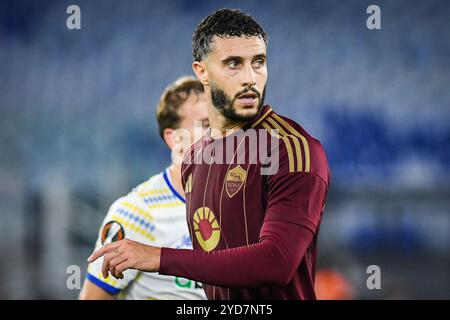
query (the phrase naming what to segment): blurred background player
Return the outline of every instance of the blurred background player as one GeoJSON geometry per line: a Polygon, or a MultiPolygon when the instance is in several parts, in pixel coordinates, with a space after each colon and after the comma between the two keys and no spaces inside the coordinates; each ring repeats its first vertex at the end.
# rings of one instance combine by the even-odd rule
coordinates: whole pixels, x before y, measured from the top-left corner
{"type": "MultiPolygon", "coordinates": [[[[160,99],[157,109],[157,118],[160,136],[172,151],[172,164],[164,171],[152,177],[132,190],[129,194],[116,200],[111,206],[101,227],[96,245],[96,249],[108,243],[126,238],[147,244],[177,248],[192,248],[186,221],[186,211],[184,194],[181,184],[181,161],[176,162],[177,157],[182,157],[183,149],[181,137],[175,129],[183,129],[194,137],[194,122],[201,123],[203,128],[208,127],[207,102],[204,93],[203,85],[193,77],[182,77],[166,88],[160,99]]],[[[128,299],[206,299],[200,283],[186,279],[169,276],[164,276],[154,273],[143,273],[136,270],[125,271],[123,279],[103,278],[101,271],[102,258],[89,265],[86,279],[79,299],[113,299],[117,297],[128,299]]]]}

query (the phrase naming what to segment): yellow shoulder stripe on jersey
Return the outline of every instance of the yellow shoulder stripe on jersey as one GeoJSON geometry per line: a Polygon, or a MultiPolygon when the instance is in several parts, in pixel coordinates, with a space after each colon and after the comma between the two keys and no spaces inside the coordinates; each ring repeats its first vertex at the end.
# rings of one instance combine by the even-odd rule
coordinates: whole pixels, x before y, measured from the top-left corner
{"type": "Polygon", "coordinates": [[[271,116],[276,120],[287,130],[292,134],[300,138],[302,142],[304,147],[305,157],[305,172],[310,172],[310,154],[309,145],[305,137],[302,135],[294,128],[287,122],[277,115],[277,114],[273,113],[271,116]]]}
{"type": "Polygon", "coordinates": [[[272,108],[270,106],[269,109],[254,123],[253,123],[251,127],[253,128],[257,126],[260,123],[272,112],[272,108]]]}
{"type": "Polygon", "coordinates": [[[132,220],[128,221],[124,218],[116,214],[112,215],[111,219],[118,222],[119,223],[125,228],[129,230],[133,231],[144,236],[154,242],[155,238],[150,232],[149,232],[144,228],[142,228],[136,223],[132,220]]]}
{"type": "Polygon", "coordinates": [[[144,197],[150,196],[161,195],[165,194],[170,193],[170,190],[166,188],[162,188],[160,189],[154,189],[146,191],[139,191],[138,194],[139,196],[144,197]]]}
{"type": "Polygon", "coordinates": [[[185,204],[178,200],[174,200],[176,201],[166,202],[157,202],[153,204],[149,204],[148,207],[150,209],[168,208],[175,207],[183,206],[185,204]]]}
{"type": "Polygon", "coordinates": [[[298,137],[292,135],[287,133],[283,128],[283,127],[278,124],[272,117],[268,117],[267,120],[271,124],[273,128],[277,129],[281,134],[283,136],[289,138],[291,138],[294,144],[296,153],[297,163],[297,172],[302,172],[303,162],[300,143],[298,137]]]}
{"type": "Polygon", "coordinates": [[[121,205],[122,206],[130,210],[134,213],[138,214],[145,218],[146,218],[150,221],[153,221],[154,219],[152,215],[151,215],[149,211],[145,210],[138,206],[128,201],[124,201],[120,203],[121,205]]]}
{"type": "Polygon", "coordinates": [[[286,137],[281,136],[276,133],[267,123],[268,122],[263,122],[262,125],[271,135],[275,137],[284,141],[287,151],[288,155],[289,167],[289,172],[293,172],[295,171],[294,164],[294,160],[293,151],[289,139],[286,137]]]}

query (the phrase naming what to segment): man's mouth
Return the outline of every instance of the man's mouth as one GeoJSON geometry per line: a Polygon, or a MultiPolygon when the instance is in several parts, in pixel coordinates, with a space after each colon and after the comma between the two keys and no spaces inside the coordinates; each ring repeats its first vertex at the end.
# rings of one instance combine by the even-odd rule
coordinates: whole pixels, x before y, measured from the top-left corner
{"type": "Polygon", "coordinates": [[[238,97],[238,100],[244,105],[253,105],[256,101],[258,97],[259,96],[255,93],[253,92],[249,92],[244,94],[243,94],[238,97]]]}

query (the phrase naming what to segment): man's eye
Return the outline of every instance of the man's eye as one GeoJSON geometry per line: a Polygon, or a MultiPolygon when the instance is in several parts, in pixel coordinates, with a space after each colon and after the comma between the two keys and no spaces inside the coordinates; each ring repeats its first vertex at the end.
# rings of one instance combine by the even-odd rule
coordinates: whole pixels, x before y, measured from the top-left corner
{"type": "Polygon", "coordinates": [[[260,68],[264,66],[264,60],[260,59],[258,59],[257,61],[256,59],[253,63],[253,66],[256,68],[260,68]]]}
{"type": "Polygon", "coordinates": [[[228,62],[227,66],[232,69],[236,69],[239,65],[239,63],[235,61],[232,61],[228,62]]]}

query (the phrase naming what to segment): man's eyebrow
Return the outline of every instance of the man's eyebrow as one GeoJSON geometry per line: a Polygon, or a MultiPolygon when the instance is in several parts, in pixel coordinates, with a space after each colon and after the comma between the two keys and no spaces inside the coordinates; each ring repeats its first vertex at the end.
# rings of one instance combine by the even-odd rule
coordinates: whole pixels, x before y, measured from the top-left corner
{"type": "Polygon", "coordinates": [[[236,61],[240,62],[243,61],[243,58],[239,56],[229,56],[221,61],[223,62],[221,63],[226,64],[231,61],[236,61]]]}
{"type": "MultiPolygon", "coordinates": [[[[233,61],[241,62],[245,59],[240,56],[228,56],[228,57],[224,59],[221,61],[223,64],[227,64],[228,62],[233,61]]],[[[266,60],[267,56],[263,53],[259,54],[258,54],[253,57],[252,60],[259,59],[263,58],[262,59],[266,60]]]]}
{"type": "Polygon", "coordinates": [[[255,55],[252,60],[258,59],[262,58],[262,59],[266,60],[266,58],[267,58],[265,54],[257,54],[259,55],[255,55]]]}

